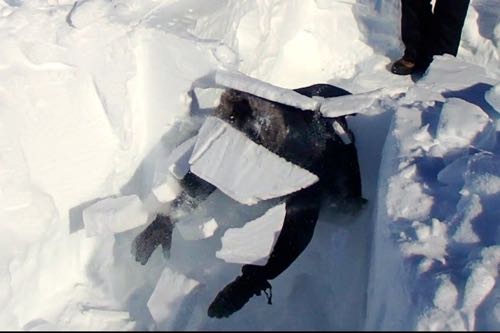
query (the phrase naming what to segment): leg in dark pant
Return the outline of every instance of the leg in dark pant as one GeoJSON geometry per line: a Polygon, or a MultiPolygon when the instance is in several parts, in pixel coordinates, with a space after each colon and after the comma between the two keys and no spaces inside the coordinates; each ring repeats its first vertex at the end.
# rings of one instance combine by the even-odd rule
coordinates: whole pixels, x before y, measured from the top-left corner
{"type": "Polygon", "coordinates": [[[243,274],[248,275],[254,275],[261,279],[270,280],[275,278],[288,268],[298,257],[304,250],[310,242],[313,236],[319,213],[321,200],[320,193],[320,186],[317,184],[292,195],[286,202],[286,214],[283,226],[266,265],[262,266],[252,265],[245,265],[242,269],[243,274]]]}
{"type": "Polygon", "coordinates": [[[272,290],[268,280],[273,279],[282,273],[292,264],[308,245],[312,238],[317,220],[321,201],[319,188],[317,184],[289,196],[286,205],[286,214],[284,224],[267,263],[263,266],[253,265],[244,265],[242,269],[243,274],[227,285],[219,292],[208,308],[208,316],[218,318],[227,317],[242,308],[253,295],[260,295],[263,290],[268,297],[268,303],[271,304],[272,293],[267,294],[267,289],[272,290]]]}
{"type": "Polygon", "coordinates": [[[394,73],[401,75],[407,75],[417,71],[425,71],[431,62],[434,55],[450,54],[456,57],[460,41],[462,30],[470,0],[436,0],[434,12],[432,12],[431,0],[402,0],[402,16],[401,27],[402,39],[405,46],[405,53],[402,59],[395,62],[390,70],[394,73]]]}
{"type": "Polygon", "coordinates": [[[430,0],[402,0],[401,15],[402,15],[401,26],[401,30],[402,40],[405,46],[405,59],[415,62],[419,61],[420,57],[427,52],[426,47],[430,41],[428,40],[429,36],[429,31],[432,25],[432,6],[430,0]]]}
{"type": "Polygon", "coordinates": [[[434,27],[433,32],[436,37],[434,40],[433,51],[433,55],[449,54],[455,56],[457,55],[461,37],[462,30],[466,16],[470,0],[437,0],[434,9],[434,27]]]}

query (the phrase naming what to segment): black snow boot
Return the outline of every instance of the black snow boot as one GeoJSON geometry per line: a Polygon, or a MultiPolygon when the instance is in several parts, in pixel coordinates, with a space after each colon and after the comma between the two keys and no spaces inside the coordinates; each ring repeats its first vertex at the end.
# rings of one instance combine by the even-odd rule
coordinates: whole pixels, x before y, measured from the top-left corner
{"type": "Polygon", "coordinates": [[[143,265],[145,265],[156,248],[160,245],[162,246],[162,251],[165,258],[170,258],[170,253],[173,228],[173,224],[169,216],[157,215],[156,219],[143,231],[134,239],[131,251],[136,260],[143,265]]]}
{"type": "Polygon", "coordinates": [[[416,71],[417,67],[416,63],[414,61],[407,59],[403,57],[395,62],[393,64],[391,68],[391,72],[398,75],[409,75],[416,71]]]}
{"type": "Polygon", "coordinates": [[[268,304],[271,304],[272,294],[272,288],[267,280],[244,274],[242,276],[238,276],[234,281],[230,283],[220,291],[209,307],[208,312],[208,317],[215,317],[219,318],[228,317],[235,312],[241,309],[249,300],[249,299],[255,295],[260,296],[263,290],[268,299],[268,304]],[[269,294],[267,291],[269,288],[269,294]]]}

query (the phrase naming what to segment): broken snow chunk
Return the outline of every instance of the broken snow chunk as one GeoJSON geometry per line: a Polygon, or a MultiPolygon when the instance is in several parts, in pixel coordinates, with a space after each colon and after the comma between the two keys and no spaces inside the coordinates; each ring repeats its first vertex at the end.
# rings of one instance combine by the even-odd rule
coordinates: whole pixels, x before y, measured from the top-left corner
{"type": "MultiPolygon", "coordinates": [[[[429,124],[426,124],[423,126],[414,133],[413,137],[414,139],[422,144],[427,144],[427,145],[431,144],[433,139],[430,133],[429,132],[429,124]]],[[[427,149],[425,150],[428,150],[428,146],[427,149]]]]}
{"type": "Polygon", "coordinates": [[[234,71],[228,71],[218,70],[194,83],[194,87],[207,87],[215,85],[219,87],[229,88],[244,92],[272,101],[298,108],[304,110],[315,110],[319,109],[319,102],[312,98],[305,96],[290,89],[282,88],[271,84],[248,76],[240,72],[234,71]]]}
{"type": "Polygon", "coordinates": [[[282,88],[254,78],[245,75],[239,72],[216,71],[215,76],[215,82],[223,86],[241,91],[246,92],[265,99],[305,110],[315,110],[319,108],[319,103],[315,100],[289,89],[282,88]]]}
{"type": "Polygon", "coordinates": [[[442,183],[447,185],[462,186],[464,183],[464,174],[467,168],[467,165],[469,160],[469,156],[463,156],[456,159],[440,171],[437,176],[438,181],[442,183]]]}
{"type": "Polygon", "coordinates": [[[189,240],[196,240],[205,239],[213,236],[215,232],[218,228],[218,224],[215,219],[204,216],[198,216],[195,210],[195,214],[190,214],[183,218],[178,222],[176,223],[176,227],[179,232],[184,239],[189,240]]]}
{"type": "Polygon", "coordinates": [[[470,146],[488,150],[493,148],[495,143],[495,129],[492,121],[484,111],[479,107],[464,100],[456,98],[450,98],[444,105],[439,119],[437,131],[437,139],[449,152],[453,152],[454,150],[466,148],[470,146]]]}
{"type": "Polygon", "coordinates": [[[477,243],[481,240],[474,230],[474,223],[483,211],[483,207],[479,196],[475,194],[467,195],[462,197],[457,205],[457,211],[451,220],[455,223],[458,224],[457,229],[453,237],[456,242],[474,244],[472,243],[477,243]]]}
{"type": "Polygon", "coordinates": [[[352,142],[349,135],[342,126],[342,125],[338,123],[340,122],[334,121],[332,125],[335,132],[341,139],[343,143],[347,145],[352,143],[352,142]]]}
{"type": "MultiPolygon", "coordinates": [[[[462,311],[466,316],[467,320],[472,328],[475,327],[476,315],[476,311],[483,303],[486,298],[491,295],[497,283],[499,270],[498,268],[500,263],[500,246],[496,245],[483,249],[481,252],[482,259],[471,265],[472,269],[471,273],[466,282],[463,300],[462,311]]],[[[498,306],[496,306],[493,312],[495,312],[496,321],[498,322],[498,306]]]]}
{"type": "Polygon", "coordinates": [[[229,68],[237,67],[238,59],[238,57],[236,53],[229,47],[227,45],[221,44],[216,47],[212,52],[215,58],[222,64],[228,67],[229,68]]]}
{"type": "Polygon", "coordinates": [[[97,202],[83,211],[83,220],[87,236],[90,237],[105,233],[117,233],[126,231],[137,227],[143,225],[147,222],[148,214],[138,196],[133,195],[114,198],[107,198],[97,202]]]}
{"type": "Polygon", "coordinates": [[[189,171],[189,159],[192,153],[196,140],[196,135],[181,144],[177,147],[167,156],[163,158],[157,163],[154,176],[154,187],[158,187],[162,185],[162,182],[166,180],[167,176],[171,174],[178,179],[182,179],[189,171]]]}
{"type": "Polygon", "coordinates": [[[495,286],[498,273],[493,274],[480,264],[477,264],[474,268],[466,283],[465,290],[463,309],[469,314],[473,316],[475,311],[495,286]]]}
{"type": "Polygon", "coordinates": [[[489,89],[485,94],[485,98],[488,103],[499,113],[500,113],[500,83],[489,89]]]}
{"type": "Polygon", "coordinates": [[[196,141],[197,137],[195,136],[188,140],[183,143],[173,151],[169,157],[169,161],[168,165],[169,167],[169,171],[178,179],[182,179],[189,171],[190,166],[189,163],[189,159],[193,151],[196,141]]]}
{"type": "Polygon", "coordinates": [[[170,320],[173,322],[186,296],[194,290],[199,284],[199,282],[188,278],[181,274],[172,270],[167,267],[163,271],[154,289],[152,294],[147,303],[147,306],[156,324],[165,324],[170,320]]]}
{"type": "Polygon", "coordinates": [[[170,153],[167,158],[162,160],[157,163],[154,175],[153,186],[152,192],[161,203],[169,202],[176,198],[181,190],[180,184],[177,180],[182,179],[189,171],[190,166],[188,162],[193,150],[196,141],[196,137],[193,137],[180,145],[170,153]]]}
{"type": "Polygon", "coordinates": [[[433,260],[437,260],[443,263],[445,262],[446,249],[447,245],[447,225],[441,222],[437,219],[433,218],[430,222],[425,223],[425,222],[414,221],[412,225],[417,239],[405,242],[401,245],[401,249],[404,255],[408,257],[416,255],[420,255],[433,260]]]}
{"type": "Polygon", "coordinates": [[[359,94],[347,95],[330,98],[325,99],[320,108],[320,112],[326,117],[330,117],[332,118],[357,113],[363,110],[368,108],[379,98],[386,92],[384,89],[377,89],[377,90],[359,94]]]}
{"type": "Polygon", "coordinates": [[[159,202],[165,203],[173,201],[181,192],[182,188],[177,179],[175,179],[173,175],[169,175],[167,174],[164,181],[159,185],[153,188],[152,191],[155,196],[159,202]]]}
{"type": "Polygon", "coordinates": [[[457,91],[466,89],[480,82],[488,84],[495,82],[495,79],[488,76],[484,67],[466,62],[448,54],[440,56],[435,56],[427,71],[417,84],[421,87],[427,88],[436,92],[457,91]]]}
{"type": "Polygon", "coordinates": [[[475,193],[482,197],[486,197],[499,194],[500,192],[500,158],[495,155],[487,153],[479,153],[470,158],[465,176],[466,179],[464,189],[468,190],[471,193],[475,193]]]}
{"type": "Polygon", "coordinates": [[[401,105],[410,104],[416,103],[414,102],[419,100],[419,103],[430,105],[434,105],[436,101],[445,102],[445,99],[439,91],[437,91],[431,87],[427,86],[417,83],[409,88],[407,92],[401,97],[400,101],[401,105]]]}
{"type": "Polygon", "coordinates": [[[458,291],[455,285],[452,281],[449,276],[443,275],[438,277],[441,283],[436,291],[433,302],[436,308],[440,309],[448,312],[454,310],[456,306],[458,297],[458,291]]]}
{"type": "Polygon", "coordinates": [[[214,185],[227,195],[239,202],[248,205],[252,205],[260,201],[279,197],[307,187],[318,181],[318,177],[310,172],[289,162],[249,139],[245,135],[222,120],[215,117],[208,117],[200,130],[194,150],[190,160],[192,172],[201,178],[214,185]]]}
{"type": "Polygon", "coordinates": [[[243,227],[238,229],[234,228],[226,231],[222,239],[222,248],[216,254],[217,257],[227,262],[233,263],[248,264],[252,263],[259,264],[265,264],[275,242],[282,227],[286,212],[285,203],[272,208],[266,212],[263,216],[245,224],[243,227]]]}
{"type": "Polygon", "coordinates": [[[389,180],[388,191],[386,199],[387,209],[388,216],[396,220],[401,218],[405,219],[418,220],[427,218],[432,210],[435,198],[428,194],[423,184],[417,183],[412,179],[407,179],[403,177],[399,178],[393,177],[389,180]],[[405,193],[405,195],[400,194],[405,193]]]}

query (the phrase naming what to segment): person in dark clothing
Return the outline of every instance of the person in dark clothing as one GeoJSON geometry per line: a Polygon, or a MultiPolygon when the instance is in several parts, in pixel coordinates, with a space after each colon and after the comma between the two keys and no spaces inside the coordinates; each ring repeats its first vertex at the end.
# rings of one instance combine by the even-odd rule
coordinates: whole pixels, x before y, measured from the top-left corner
{"type": "Polygon", "coordinates": [[[405,47],[405,51],[403,57],[395,62],[391,68],[392,73],[400,75],[406,75],[411,74],[417,71],[425,71],[432,61],[432,57],[435,55],[449,54],[453,56],[457,56],[462,31],[470,0],[436,0],[433,12],[432,7],[431,0],[401,0],[401,15],[402,13],[401,28],[402,40],[405,47]]]}
{"type": "MultiPolygon", "coordinates": [[[[312,238],[322,203],[335,203],[349,212],[356,212],[367,201],[362,198],[360,173],[354,136],[348,127],[345,117],[325,118],[318,112],[299,110],[295,108],[266,100],[246,93],[228,89],[221,97],[219,105],[214,112],[214,116],[226,121],[254,141],[290,162],[310,171],[318,176],[319,181],[308,187],[287,195],[282,198],[286,203],[286,213],[282,228],[266,264],[262,265],[247,264],[242,267],[242,274],[220,291],[208,308],[208,316],[220,318],[229,316],[243,307],[252,296],[266,293],[271,304],[271,286],[268,281],[274,279],[289,267],[305,249],[312,238]],[[351,140],[347,144],[333,129],[334,121],[343,128],[351,140]]],[[[146,263],[156,247],[161,245],[167,258],[170,251],[172,230],[179,210],[184,214],[194,209],[199,203],[207,198],[216,188],[191,172],[180,181],[184,192],[172,203],[168,216],[159,214],[153,222],[135,238],[131,252],[142,265],[146,263]]],[[[334,97],[351,94],[340,88],[325,84],[320,84],[294,90],[306,96],[334,97]]]]}

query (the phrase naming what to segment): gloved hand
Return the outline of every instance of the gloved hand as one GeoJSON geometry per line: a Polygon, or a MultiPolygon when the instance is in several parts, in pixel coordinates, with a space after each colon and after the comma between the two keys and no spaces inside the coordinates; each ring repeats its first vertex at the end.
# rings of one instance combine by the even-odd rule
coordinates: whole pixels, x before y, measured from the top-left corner
{"type": "Polygon", "coordinates": [[[162,245],[163,254],[165,258],[169,258],[170,254],[173,224],[168,216],[158,215],[154,221],[143,231],[135,238],[132,245],[131,252],[135,259],[143,265],[145,265],[156,248],[157,246],[162,245]]]}

